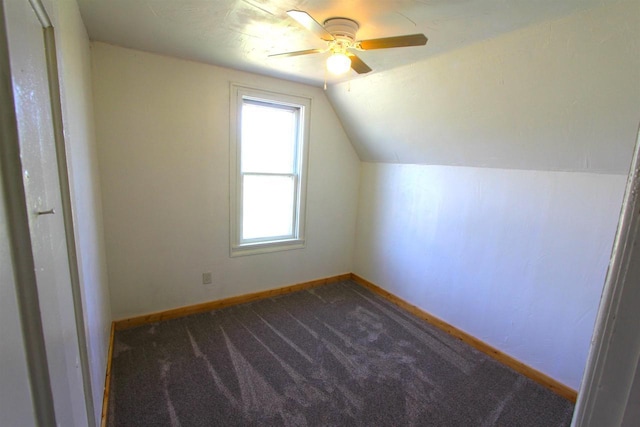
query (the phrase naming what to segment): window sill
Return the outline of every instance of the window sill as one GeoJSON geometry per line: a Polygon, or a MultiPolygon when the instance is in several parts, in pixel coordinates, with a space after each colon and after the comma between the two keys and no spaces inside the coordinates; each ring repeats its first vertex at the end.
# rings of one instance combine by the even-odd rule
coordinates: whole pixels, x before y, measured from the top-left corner
{"type": "Polygon", "coordinates": [[[246,256],[251,255],[290,250],[305,248],[305,240],[301,239],[292,239],[288,240],[270,242],[252,243],[232,246],[231,249],[230,256],[233,257],[246,256]]]}

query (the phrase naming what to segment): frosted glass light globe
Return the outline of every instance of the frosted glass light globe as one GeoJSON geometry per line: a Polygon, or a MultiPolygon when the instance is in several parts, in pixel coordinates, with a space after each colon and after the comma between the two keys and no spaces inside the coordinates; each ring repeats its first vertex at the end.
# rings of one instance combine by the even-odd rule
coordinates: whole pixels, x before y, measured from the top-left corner
{"type": "Polygon", "coordinates": [[[333,53],[327,60],[326,64],[329,72],[336,75],[340,75],[346,73],[351,67],[351,61],[349,57],[343,53],[333,53]]]}

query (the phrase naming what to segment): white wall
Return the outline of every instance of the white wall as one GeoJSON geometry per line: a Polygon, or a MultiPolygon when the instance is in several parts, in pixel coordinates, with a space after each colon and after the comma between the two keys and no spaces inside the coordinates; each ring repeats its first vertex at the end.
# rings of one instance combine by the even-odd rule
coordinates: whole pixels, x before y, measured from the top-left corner
{"type": "Polygon", "coordinates": [[[639,2],[622,0],[505,35],[405,67],[365,77],[330,88],[328,95],[363,161],[376,162],[363,165],[354,266],[354,272],[577,390],[581,379],[609,257],[640,114],[640,52],[639,2]]]}
{"type": "Polygon", "coordinates": [[[114,318],[120,318],[288,285],[351,271],[359,172],[359,161],[335,114],[321,89],[207,65],[122,48],[95,42],[92,47],[94,95],[109,277],[114,318]],[[229,89],[230,81],[266,89],[312,97],[307,201],[306,248],[302,249],[233,258],[229,258],[229,89]],[[202,285],[202,272],[213,272],[214,285],[202,285]]]}
{"type": "Polygon", "coordinates": [[[101,195],[93,114],[91,75],[91,64],[89,40],[75,0],[60,0],[53,3],[51,12],[56,25],[56,42],[61,88],[61,97],[69,179],[72,202],[73,218],[84,319],[84,324],[91,381],[94,415],[98,425],[101,414],[111,320],[111,313],[103,233],[101,195]]]}
{"type": "Polygon", "coordinates": [[[582,375],[617,222],[625,181],[625,176],[578,173],[529,171],[440,166],[366,164],[362,168],[359,217],[356,241],[355,272],[419,307],[531,366],[574,388],[578,387],[582,375]]]}

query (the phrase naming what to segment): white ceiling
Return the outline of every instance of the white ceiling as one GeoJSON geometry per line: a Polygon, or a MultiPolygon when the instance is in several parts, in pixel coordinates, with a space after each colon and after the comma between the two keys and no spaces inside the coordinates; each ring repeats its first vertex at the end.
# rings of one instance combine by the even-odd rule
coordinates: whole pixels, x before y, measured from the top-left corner
{"type": "MultiPolygon", "coordinates": [[[[341,0],[78,0],[83,19],[91,39],[136,49],[322,86],[325,76],[323,54],[282,58],[268,58],[269,54],[324,47],[325,43],[301,27],[284,13],[291,9],[305,10],[321,23],[329,17],[348,17],[361,23],[357,39],[368,39],[423,32],[429,39],[426,46],[369,51],[357,53],[374,71],[368,75],[411,63],[522,27],[561,16],[600,4],[602,0],[341,0]]],[[[329,84],[359,77],[351,70],[346,76],[339,78],[327,76],[329,84]]]]}

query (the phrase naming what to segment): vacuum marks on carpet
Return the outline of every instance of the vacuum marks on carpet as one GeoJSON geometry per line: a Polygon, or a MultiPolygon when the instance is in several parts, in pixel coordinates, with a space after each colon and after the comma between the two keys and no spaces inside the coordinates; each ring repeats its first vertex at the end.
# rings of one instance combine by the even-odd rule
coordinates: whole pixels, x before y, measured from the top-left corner
{"type": "Polygon", "coordinates": [[[109,426],[406,426],[570,426],[573,404],[356,284],[346,281],[250,303],[116,332],[114,345],[108,421],[109,426]]]}

